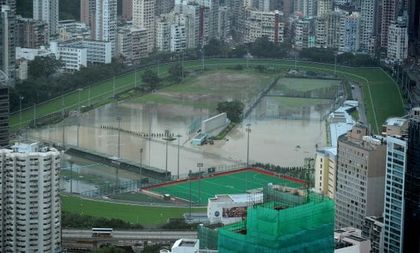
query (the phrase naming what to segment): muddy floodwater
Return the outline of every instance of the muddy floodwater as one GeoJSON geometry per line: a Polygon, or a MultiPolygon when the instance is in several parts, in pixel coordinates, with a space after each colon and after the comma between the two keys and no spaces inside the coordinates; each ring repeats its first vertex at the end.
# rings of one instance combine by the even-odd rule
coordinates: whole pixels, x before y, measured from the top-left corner
{"type": "MultiPolygon", "coordinates": [[[[166,141],[158,137],[150,138],[142,137],[134,133],[151,134],[158,135],[167,130],[176,135],[180,134],[179,144],[180,150],[179,160],[180,174],[186,174],[189,170],[197,171],[197,163],[203,163],[205,168],[217,166],[228,166],[233,164],[246,162],[247,140],[246,124],[251,123],[251,131],[249,135],[250,147],[250,161],[276,164],[284,166],[303,166],[303,158],[313,156],[316,145],[324,146],[326,140],[325,133],[325,124],[323,117],[331,108],[331,100],[319,105],[301,106],[296,106],[292,108],[284,108],[278,102],[276,97],[264,97],[258,105],[244,122],[238,126],[222,141],[216,141],[213,145],[193,146],[190,142],[195,133],[191,131],[197,123],[209,116],[210,112],[205,109],[195,109],[191,106],[168,104],[142,104],[126,102],[110,104],[83,114],[79,117],[67,118],[64,123],[33,130],[31,136],[62,143],[63,139],[65,143],[117,157],[145,164],[162,169],[166,169],[166,141]],[[111,128],[119,128],[125,131],[119,131],[111,128]],[[141,148],[143,157],[139,157],[141,148]]],[[[168,153],[167,168],[173,175],[177,175],[178,149],[178,139],[168,143],[168,153]]]]}

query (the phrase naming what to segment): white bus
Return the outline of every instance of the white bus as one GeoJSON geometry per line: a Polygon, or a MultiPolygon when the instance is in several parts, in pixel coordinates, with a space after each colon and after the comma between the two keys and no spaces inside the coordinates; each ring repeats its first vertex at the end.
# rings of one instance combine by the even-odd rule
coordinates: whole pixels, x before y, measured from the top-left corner
{"type": "Polygon", "coordinates": [[[112,235],[113,229],[111,228],[92,228],[92,237],[112,237],[112,235]]]}

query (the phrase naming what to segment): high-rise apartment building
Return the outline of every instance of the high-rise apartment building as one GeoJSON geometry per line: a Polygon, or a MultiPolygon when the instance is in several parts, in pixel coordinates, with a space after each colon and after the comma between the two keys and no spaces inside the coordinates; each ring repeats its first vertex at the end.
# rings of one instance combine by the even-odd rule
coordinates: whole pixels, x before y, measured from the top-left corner
{"type": "Polygon", "coordinates": [[[148,52],[152,52],[155,46],[155,0],[133,0],[133,25],[138,27],[147,29],[148,35],[148,52]]]}
{"type": "Polygon", "coordinates": [[[33,18],[36,20],[41,20],[47,23],[49,28],[49,32],[50,36],[54,36],[54,35],[58,34],[59,11],[59,0],[34,0],[33,3],[33,18]]]}
{"type": "Polygon", "coordinates": [[[116,54],[117,27],[117,0],[96,0],[95,25],[95,40],[107,41],[111,42],[112,51],[112,55],[116,54]]]}
{"type": "Polygon", "coordinates": [[[336,186],[336,152],[337,152],[335,148],[324,148],[326,149],[317,150],[315,161],[315,192],[322,194],[329,197],[329,198],[333,199],[335,198],[336,186]]]}
{"type": "Polygon", "coordinates": [[[123,19],[128,21],[132,20],[133,10],[133,0],[122,0],[122,17],[123,19]]]}
{"type": "Polygon", "coordinates": [[[398,13],[398,0],[382,0],[381,19],[381,25],[380,42],[380,46],[384,48],[388,47],[387,46],[388,40],[388,33],[389,27],[391,24],[391,22],[395,20],[398,13]]]}
{"type": "Polygon", "coordinates": [[[339,50],[341,52],[357,52],[360,47],[360,33],[359,35],[360,29],[360,16],[358,12],[354,12],[348,15],[344,15],[341,21],[339,50]]]}
{"type": "Polygon", "coordinates": [[[0,149],[0,252],[59,252],[61,244],[61,218],[59,192],[60,152],[53,148],[45,147],[41,147],[35,144],[19,144],[15,145],[10,149],[0,149]]]}
{"type": "MultiPolygon", "coordinates": [[[[198,5],[192,4],[176,4],[174,11],[176,13],[182,13],[186,19],[186,35],[187,33],[186,40],[187,38],[186,44],[187,48],[195,48],[199,46],[203,38],[205,43],[208,41],[208,31],[207,27],[209,22],[207,22],[209,19],[208,14],[210,13],[205,11],[206,9],[202,8],[198,5]]],[[[159,39],[159,35],[157,35],[157,40],[159,39]]],[[[157,28],[158,31],[161,28],[157,27],[157,28]]],[[[157,41],[157,45],[161,42],[157,41]]]]}
{"type": "Polygon", "coordinates": [[[317,14],[317,1],[313,0],[303,0],[302,3],[302,12],[305,18],[306,17],[315,17],[317,14]]]}
{"type": "Polygon", "coordinates": [[[80,5],[80,12],[81,22],[89,26],[91,34],[91,39],[95,39],[96,35],[96,0],[81,0],[80,5]]]}
{"type": "Polygon", "coordinates": [[[278,11],[268,11],[270,12],[258,11],[253,9],[247,8],[245,11],[244,29],[243,33],[244,37],[244,42],[249,43],[254,42],[258,38],[263,37],[267,37],[271,41],[275,43],[282,43],[284,40],[284,34],[285,24],[282,20],[282,13],[278,11]]]}
{"type": "Polygon", "coordinates": [[[162,14],[166,14],[172,11],[175,5],[175,0],[156,0],[155,16],[158,16],[162,14]]]}
{"type": "Polygon", "coordinates": [[[139,64],[142,58],[144,58],[148,56],[147,48],[148,50],[147,41],[148,37],[147,30],[143,28],[139,28],[134,26],[129,26],[125,27],[119,28],[118,35],[117,52],[122,58],[126,64],[139,64]]]}
{"type": "MultiPolygon", "coordinates": [[[[2,71],[0,69],[0,148],[5,147],[9,145],[9,89],[7,83],[8,78],[6,74],[2,71]]],[[[1,237],[0,240],[1,242],[1,237]]]]}
{"type": "Polygon", "coordinates": [[[419,56],[420,54],[420,1],[416,0],[409,0],[408,3],[408,8],[409,22],[408,26],[409,30],[410,50],[410,55],[415,55],[419,56]]]}
{"type": "Polygon", "coordinates": [[[405,18],[399,17],[398,20],[392,21],[388,29],[387,56],[388,59],[393,62],[402,62],[407,58],[408,54],[408,31],[405,18]]]}
{"type": "Polygon", "coordinates": [[[317,5],[317,16],[320,17],[324,16],[330,13],[333,9],[333,1],[331,0],[318,0],[317,5]]]}
{"type": "Polygon", "coordinates": [[[362,228],[365,217],[370,216],[381,216],[383,211],[383,206],[385,167],[385,161],[386,147],[383,140],[367,136],[368,132],[366,127],[359,125],[355,125],[352,130],[338,139],[337,165],[336,206],[336,228],[349,227],[362,228]]]}
{"type": "Polygon", "coordinates": [[[16,73],[15,66],[15,31],[16,19],[15,15],[16,11],[16,4],[15,0],[0,0],[0,57],[0,70],[4,72],[8,77],[7,81],[7,85],[13,86],[15,82],[15,77],[16,73]]]}
{"type": "Polygon", "coordinates": [[[387,139],[386,174],[385,183],[384,208],[384,238],[383,253],[402,253],[404,220],[404,194],[405,178],[407,158],[407,144],[405,138],[394,136],[388,136],[387,139]]]}
{"type": "Polygon", "coordinates": [[[375,41],[375,15],[377,14],[376,9],[376,5],[375,0],[365,0],[361,2],[360,19],[360,50],[367,53],[372,54],[374,53],[375,41]]]}
{"type": "Polygon", "coordinates": [[[156,28],[157,46],[156,44],[158,50],[163,51],[178,52],[187,49],[187,19],[189,19],[182,14],[179,14],[172,12],[170,13],[161,15],[156,23],[157,29],[156,28]]]}
{"type": "Polygon", "coordinates": [[[16,26],[16,47],[29,48],[39,48],[48,44],[49,40],[49,33],[48,24],[43,21],[26,18],[21,18],[23,17],[18,16],[16,20],[17,21],[16,26]]]}
{"type": "Polygon", "coordinates": [[[420,106],[412,110],[409,124],[407,148],[407,168],[405,176],[404,201],[404,221],[403,234],[404,238],[403,245],[403,253],[416,253],[420,252],[420,234],[418,230],[420,226],[420,200],[419,196],[420,190],[420,106]]]}

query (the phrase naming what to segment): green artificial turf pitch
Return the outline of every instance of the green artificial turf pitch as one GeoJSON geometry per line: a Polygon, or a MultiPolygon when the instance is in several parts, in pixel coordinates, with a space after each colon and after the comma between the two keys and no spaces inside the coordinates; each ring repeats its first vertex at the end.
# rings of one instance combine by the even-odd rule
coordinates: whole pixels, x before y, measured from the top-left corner
{"type": "Polygon", "coordinates": [[[170,194],[171,196],[190,201],[190,187],[191,189],[191,202],[202,205],[207,205],[208,199],[218,194],[235,194],[244,193],[248,190],[259,188],[261,188],[269,183],[278,184],[291,187],[300,187],[303,185],[298,183],[282,178],[265,174],[264,173],[252,170],[245,171],[241,171],[228,174],[217,175],[212,177],[208,177],[200,179],[194,179],[190,181],[185,181],[177,183],[155,187],[148,190],[162,194],[170,194]]]}

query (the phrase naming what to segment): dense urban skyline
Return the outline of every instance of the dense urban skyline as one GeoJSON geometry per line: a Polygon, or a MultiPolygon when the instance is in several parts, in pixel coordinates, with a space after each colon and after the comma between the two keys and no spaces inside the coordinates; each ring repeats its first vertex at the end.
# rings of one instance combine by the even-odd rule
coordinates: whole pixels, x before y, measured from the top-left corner
{"type": "Polygon", "coordinates": [[[150,247],[167,252],[254,252],[258,250],[274,252],[293,248],[296,252],[420,253],[419,219],[420,169],[420,2],[416,0],[77,0],[38,0],[30,1],[0,0],[0,252],[69,252],[86,247],[81,241],[94,245],[89,250],[102,245],[101,236],[110,241],[110,247],[127,245],[137,252],[149,252],[145,237],[149,228],[164,229],[150,247]],[[172,230],[186,228],[194,234],[174,235],[172,230]],[[171,251],[163,246],[165,240],[174,242],[171,251]],[[119,229],[136,229],[130,233],[119,229]]]}

